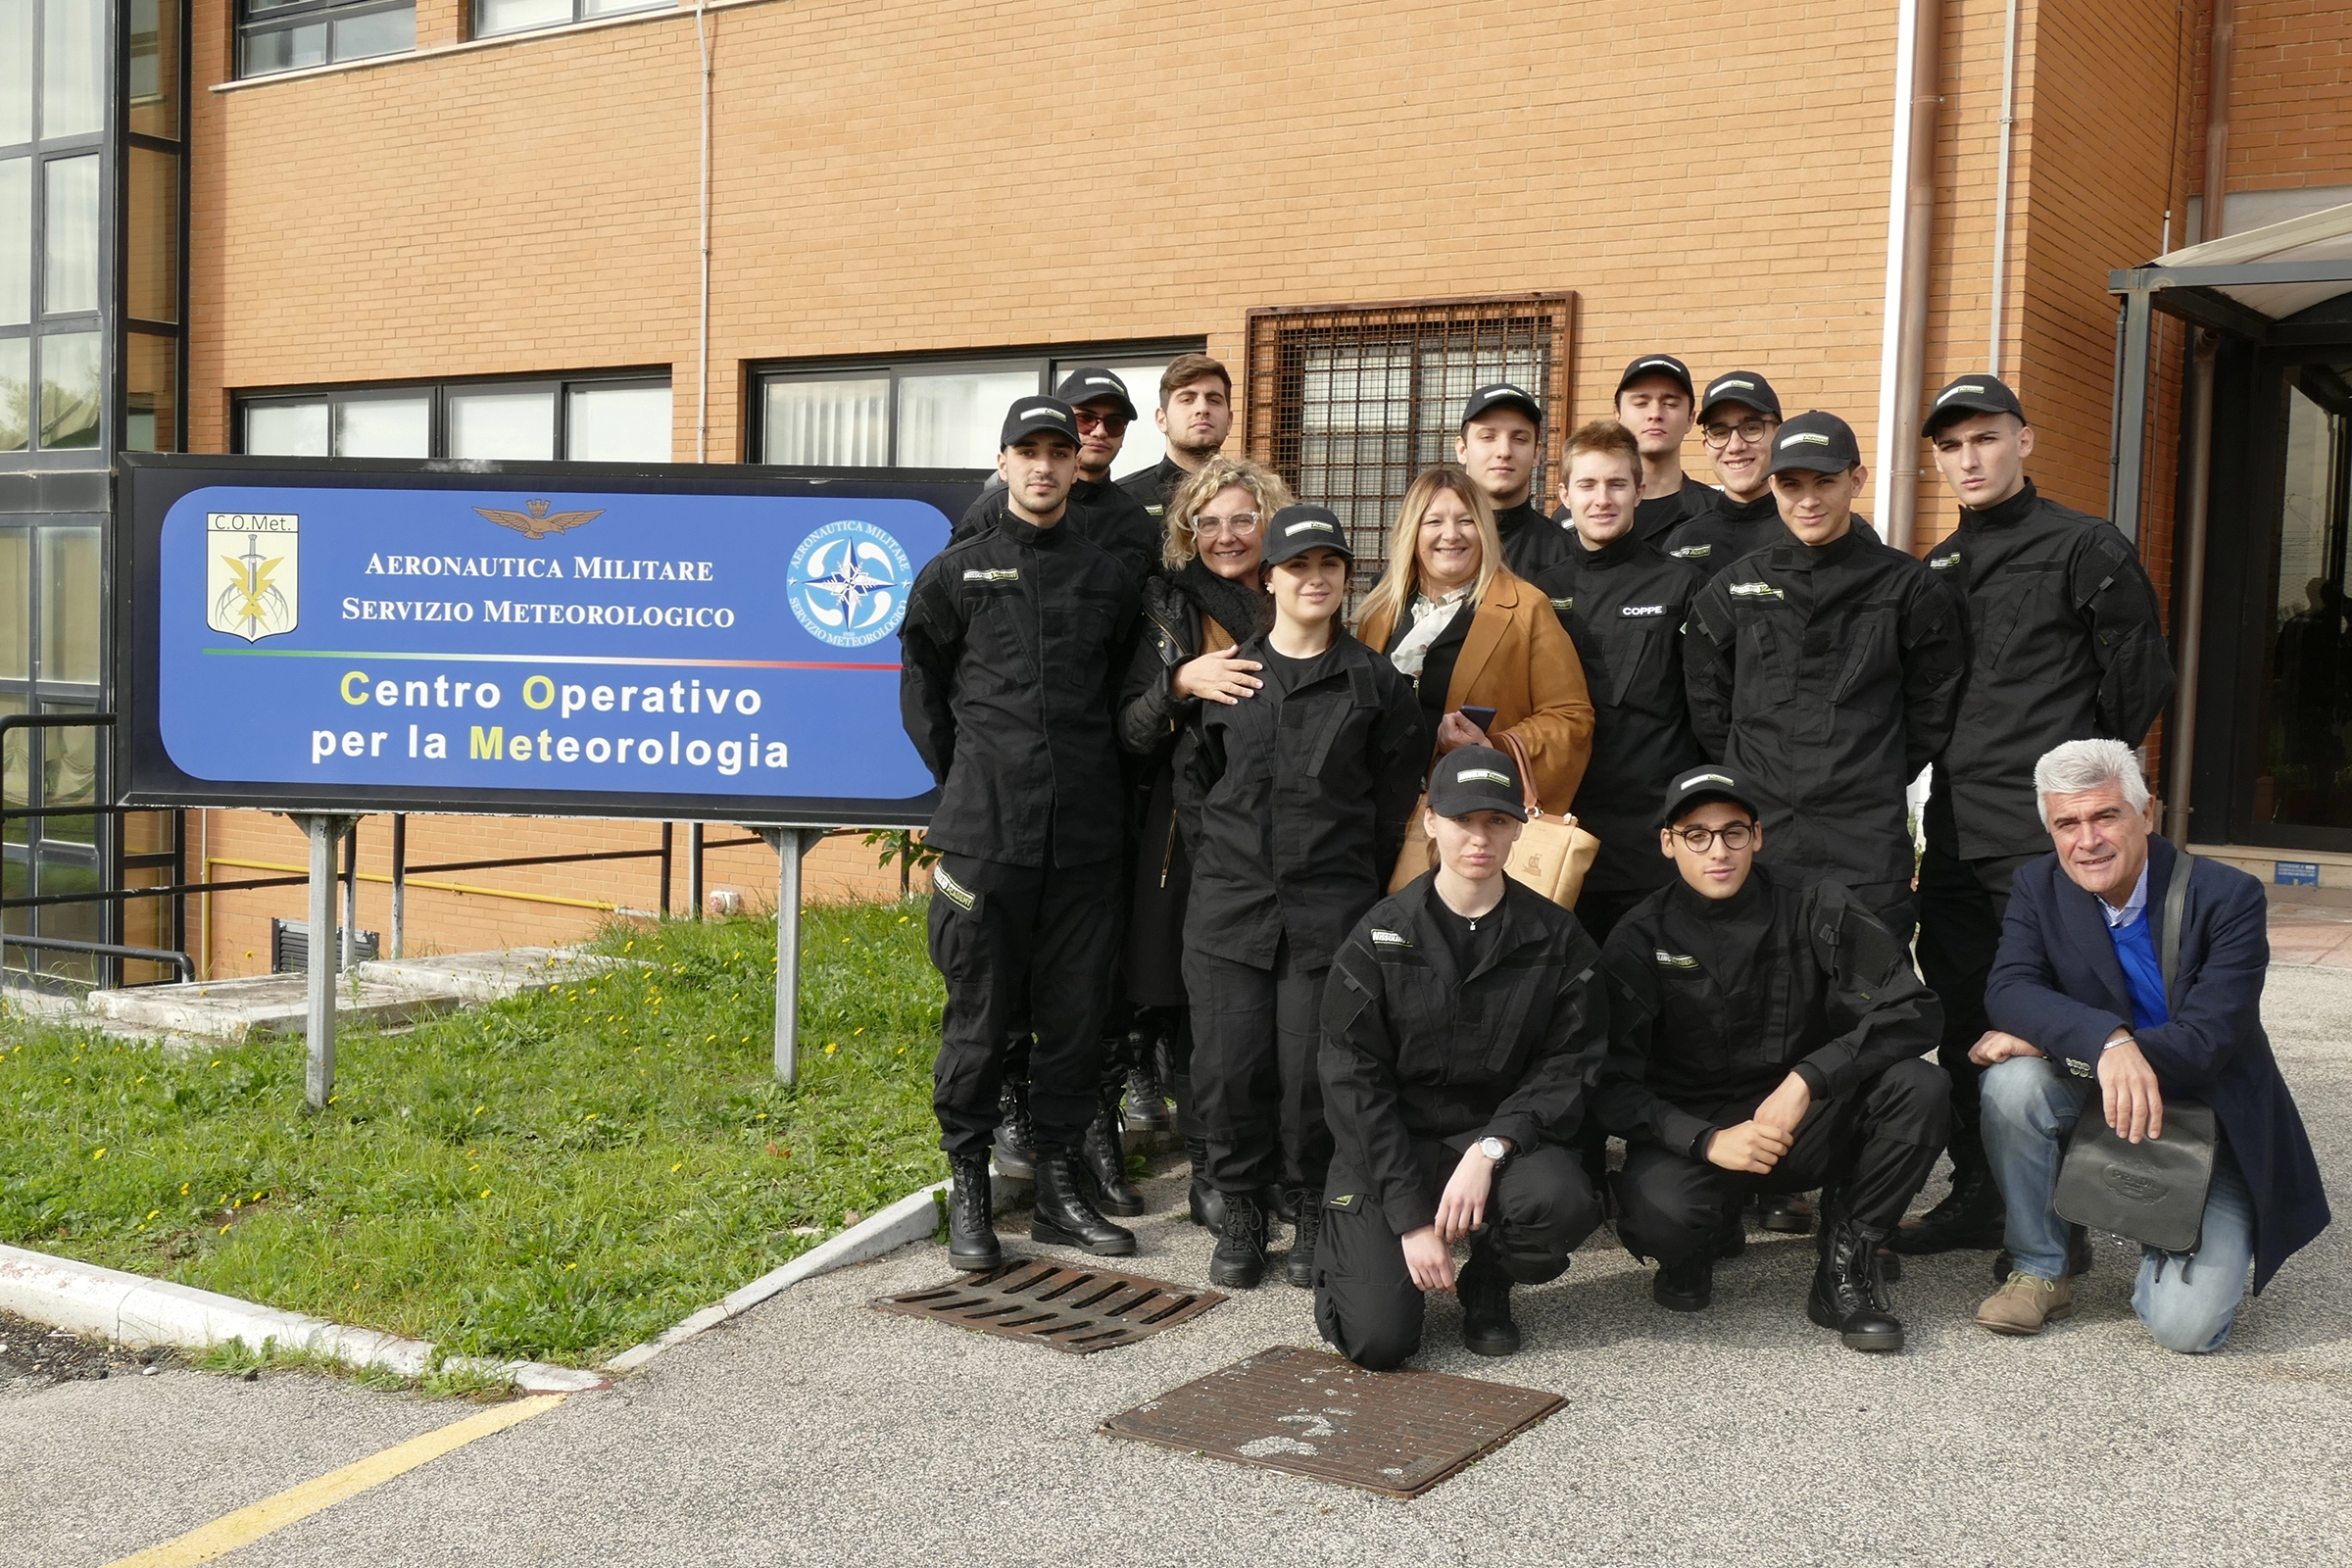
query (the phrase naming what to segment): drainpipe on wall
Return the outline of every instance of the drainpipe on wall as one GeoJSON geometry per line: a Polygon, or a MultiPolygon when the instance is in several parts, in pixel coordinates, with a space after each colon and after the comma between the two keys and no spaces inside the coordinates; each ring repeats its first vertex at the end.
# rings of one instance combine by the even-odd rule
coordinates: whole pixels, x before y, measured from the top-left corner
{"type": "Polygon", "coordinates": [[[710,46],[706,27],[707,0],[697,0],[696,15],[701,67],[699,217],[700,220],[700,287],[698,356],[697,463],[709,462],[709,434],[711,224],[711,105],[712,72],[710,46]]]}
{"type": "Polygon", "coordinates": [[[2004,341],[2006,269],[2010,208],[2019,0],[2007,0],[2005,19],[1993,250],[1990,286],[1988,373],[1996,377],[2001,374],[2004,341]]]}
{"type": "Polygon", "coordinates": [[[2227,232],[2224,221],[2230,99],[2230,74],[2234,28],[2232,0],[2214,0],[2208,53],[2208,108],[2205,160],[2199,242],[2222,238],[2227,232]]]}
{"type": "Polygon", "coordinates": [[[1939,74],[1940,0],[1909,0],[1898,25],[1895,93],[1897,112],[1890,174],[1887,277],[1877,451],[1879,525],[1888,544],[1907,551],[1912,547],[1921,464],[1919,434],[1923,396],[1931,236],[1935,201],[1934,168],[1939,74]]]}

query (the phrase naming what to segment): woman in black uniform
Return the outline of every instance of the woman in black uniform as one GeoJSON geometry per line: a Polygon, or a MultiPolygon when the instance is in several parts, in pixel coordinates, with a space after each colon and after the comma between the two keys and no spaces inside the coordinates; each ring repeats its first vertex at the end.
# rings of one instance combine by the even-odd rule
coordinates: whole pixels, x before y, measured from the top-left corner
{"type": "Polygon", "coordinates": [[[1507,1301],[1511,1285],[1556,1279],[1600,1214],[1574,1144],[1608,1047],[1607,999],[1596,972],[1600,954],[1573,915],[1503,874],[1528,810],[1515,762],[1490,747],[1453,749],[1434,766],[1424,821],[1439,866],[1372,906],[1342,948],[1326,988],[1320,1071],[1335,1149],[1314,1273],[1318,1329],[1345,1356],[1373,1371],[1394,1368],[1420,1348],[1426,1293],[1453,1289],[1461,1298],[1463,1346],[1476,1354],[1510,1355],[1521,1344],[1507,1301]],[[1467,1236],[1472,1245],[1457,1277],[1451,1248],[1467,1236]]]}
{"type": "Polygon", "coordinates": [[[1258,1195],[1278,1179],[1298,1210],[1287,1275],[1298,1286],[1310,1286],[1317,1221],[1331,1147],[1315,1071],[1322,980],[1345,934],[1377,897],[1400,848],[1423,762],[1414,691],[1390,662],[1349,636],[1339,622],[1352,558],[1341,521],[1325,508],[1292,505],[1267,523],[1262,564],[1276,608],[1273,627],[1240,645],[1239,658],[1259,664],[1261,685],[1244,701],[1202,704],[1184,742],[1175,779],[1177,812],[1194,862],[1182,956],[1194,1035],[1192,1084],[1210,1180],[1225,1207],[1209,1276],[1220,1286],[1254,1288],[1265,1269],[1266,1218],[1258,1195]]]}

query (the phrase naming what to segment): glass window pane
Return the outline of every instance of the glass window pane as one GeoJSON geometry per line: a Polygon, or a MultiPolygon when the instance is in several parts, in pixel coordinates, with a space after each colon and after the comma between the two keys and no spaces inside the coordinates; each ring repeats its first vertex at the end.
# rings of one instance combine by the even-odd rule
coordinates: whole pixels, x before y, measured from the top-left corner
{"type": "Polygon", "coordinates": [[[402,458],[422,459],[430,457],[430,398],[421,394],[393,398],[357,398],[338,400],[334,406],[333,455],[339,457],[402,458]]]}
{"type": "Polygon", "coordinates": [[[0,528],[0,678],[21,680],[29,678],[29,628],[31,617],[29,530],[20,527],[0,528]]]}
{"type": "MultiPolygon", "coordinates": [[[[39,935],[92,943],[104,940],[100,925],[102,905],[94,902],[53,906],[33,911],[39,935]]],[[[43,855],[35,873],[36,892],[47,895],[96,892],[100,885],[94,866],[74,860],[63,860],[43,855]]],[[[66,950],[32,950],[35,966],[44,974],[94,983],[98,975],[99,956],[66,950]]]]}
{"type": "Polygon", "coordinates": [[[124,371],[125,425],[122,444],[126,450],[159,452],[177,451],[177,340],[154,334],[127,332],[124,371]]]}
{"type": "Polygon", "coordinates": [[[126,247],[125,285],[127,314],[134,318],[170,322],[178,321],[178,157],[138,146],[127,149],[126,247]]]}
{"type": "Polygon", "coordinates": [[[476,16],[475,35],[481,36],[567,23],[572,20],[572,0],[479,0],[476,16]]]}
{"type": "Polygon", "coordinates": [[[555,400],[553,389],[488,391],[451,391],[448,395],[449,456],[454,458],[545,461],[554,458],[555,400]]]}
{"type": "Polygon", "coordinates": [[[28,445],[30,398],[29,373],[30,340],[20,338],[0,339],[0,452],[24,451],[28,445]]]}
{"type": "MultiPolygon", "coordinates": [[[[0,802],[13,808],[21,808],[30,804],[27,795],[32,738],[22,730],[8,736],[4,747],[0,747],[0,802]]],[[[7,861],[6,897],[23,896],[22,862],[12,858],[7,861]]],[[[0,694],[0,715],[21,714],[26,710],[25,699],[20,695],[0,694]]],[[[25,820],[13,818],[6,823],[5,842],[16,845],[25,843],[25,820]]],[[[27,929],[22,922],[28,911],[9,910],[6,929],[19,932],[27,929]]]]}
{"type": "MultiPolygon", "coordinates": [[[[91,726],[70,726],[43,731],[39,745],[42,753],[41,806],[72,806],[95,803],[99,730],[91,726]]],[[[40,838],[54,842],[89,844],[94,841],[95,817],[87,815],[40,817],[40,838]]],[[[93,710],[87,704],[43,704],[44,713],[87,713],[93,710]]]]}
{"type": "Polygon", "coordinates": [[[897,465],[911,467],[994,468],[1003,421],[1013,400],[1039,392],[1036,368],[1016,369],[955,372],[902,376],[898,393],[897,465]]]}
{"type": "Polygon", "coordinates": [[[322,399],[316,401],[249,405],[245,411],[245,453],[252,455],[309,457],[328,456],[328,404],[322,399]]]}
{"type": "Polygon", "coordinates": [[[41,530],[43,599],[40,678],[50,681],[97,683],[101,673],[99,627],[100,602],[100,530],[88,527],[56,527],[41,530]]]}
{"type": "Polygon", "coordinates": [[[96,447],[100,424],[100,334],[94,331],[48,334],[40,342],[40,445],[53,451],[96,447]]]}
{"type": "Polygon", "coordinates": [[[0,161],[0,325],[22,325],[31,320],[31,159],[19,158],[0,161]]]}
{"type": "Polygon", "coordinates": [[[95,155],[46,161],[42,169],[46,187],[42,309],[47,315],[97,311],[100,299],[100,158],[95,155]]]}
{"type": "Polygon", "coordinates": [[[104,0],[46,0],[44,11],[41,135],[45,140],[98,132],[103,128],[104,85],[104,30],[108,8],[104,0]]]}
{"type": "Polygon", "coordinates": [[[889,465],[889,380],[888,376],[851,379],[778,379],[765,384],[761,454],[766,463],[805,466],[882,466],[889,465]]]}
{"type": "Polygon", "coordinates": [[[398,9],[333,22],[333,58],[338,61],[366,58],[413,49],[415,45],[415,15],[413,7],[398,9]]]}
{"type": "Polygon", "coordinates": [[[0,0],[0,145],[13,145],[32,140],[32,23],[35,0],[0,0]]]}
{"type": "Polygon", "coordinates": [[[317,66],[325,63],[329,29],[324,23],[298,25],[247,35],[241,44],[242,60],[240,74],[249,76],[317,66]]]}
{"type": "Polygon", "coordinates": [[[179,7],[175,0],[129,0],[128,63],[129,128],[134,131],[177,140],[182,135],[179,118],[179,7]]]}
{"type": "Polygon", "coordinates": [[[581,0],[581,14],[584,18],[605,16],[644,10],[674,4],[676,0],[581,0]]]}
{"type": "Polygon", "coordinates": [[[667,383],[575,384],[567,389],[567,458],[574,461],[668,463],[672,450],[671,389],[667,383]]]}

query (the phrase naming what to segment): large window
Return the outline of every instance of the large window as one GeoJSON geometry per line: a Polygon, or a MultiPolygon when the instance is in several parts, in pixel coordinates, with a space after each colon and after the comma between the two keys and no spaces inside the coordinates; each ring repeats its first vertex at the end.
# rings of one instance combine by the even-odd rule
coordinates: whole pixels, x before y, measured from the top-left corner
{"type": "Polygon", "coordinates": [[[414,50],[416,0],[239,0],[238,76],[245,77],[414,50]]]}
{"type": "Polygon", "coordinates": [[[674,8],[675,0],[474,0],[474,36],[486,36],[559,25],[638,11],[674,8]]]}
{"type": "Polygon", "coordinates": [[[759,415],[753,462],[799,466],[993,467],[1004,416],[1012,400],[1052,390],[1069,372],[1086,366],[1108,367],[1124,380],[1141,416],[1130,426],[1111,473],[1117,478],[1152,467],[1164,455],[1164,442],[1152,418],[1160,374],[1178,354],[1200,350],[1194,344],[1128,346],[1088,352],[1049,351],[944,359],[797,365],[763,370],[757,379],[759,415]]]}
{"type": "Polygon", "coordinates": [[[1360,580],[1371,581],[1385,565],[1387,532],[1412,477],[1426,466],[1452,460],[1461,412],[1471,389],[1494,381],[1512,381],[1543,399],[1546,414],[1544,449],[1534,482],[1539,499],[1549,492],[1548,471],[1562,442],[1572,294],[1528,295],[1360,308],[1292,308],[1252,311],[1248,323],[1248,451],[1280,471],[1302,499],[1331,507],[1349,528],[1360,580]]]}
{"type": "Polygon", "coordinates": [[[2278,536],[2272,585],[2267,678],[2261,685],[2260,761],[2254,784],[2254,821],[2263,827],[2352,829],[2352,599],[2348,599],[2347,539],[2352,533],[2352,365],[2307,364],[2291,368],[2286,376],[2285,457],[2278,536]]]}
{"type": "Polygon", "coordinates": [[[238,402],[240,450],[255,456],[632,462],[667,463],[671,457],[671,395],[668,377],[640,374],[346,388],[248,395],[238,402]]]}

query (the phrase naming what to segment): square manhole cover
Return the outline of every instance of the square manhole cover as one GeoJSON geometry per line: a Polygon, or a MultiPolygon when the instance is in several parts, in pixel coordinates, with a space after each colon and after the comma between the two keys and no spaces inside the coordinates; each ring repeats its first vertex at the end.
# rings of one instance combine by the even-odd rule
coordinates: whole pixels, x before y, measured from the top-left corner
{"type": "Polygon", "coordinates": [[[1100,1429],[1109,1434],[1400,1496],[1413,1497],[1559,1409],[1567,1400],[1558,1395],[1422,1370],[1370,1374],[1328,1352],[1278,1346],[1108,1418],[1100,1429]]]}
{"type": "Polygon", "coordinates": [[[1012,1262],[987,1274],[967,1274],[934,1287],[876,1299],[872,1304],[883,1312],[935,1319],[1005,1338],[1047,1345],[1071,1353],[1088,1353],[1126,1345],[1184,1323],[1228,1298],[1221,1293],[1122,1272],[1030,1260],[1012,1262]]]}

